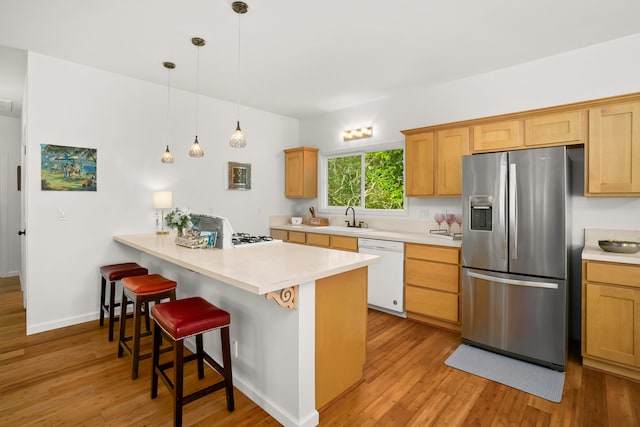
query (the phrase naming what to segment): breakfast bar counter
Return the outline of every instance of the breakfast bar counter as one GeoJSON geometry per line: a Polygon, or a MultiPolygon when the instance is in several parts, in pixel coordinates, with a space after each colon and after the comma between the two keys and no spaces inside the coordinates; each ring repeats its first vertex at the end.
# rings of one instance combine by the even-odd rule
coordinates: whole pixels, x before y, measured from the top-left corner
{"type": "Polygon", "coordinates": [[[162,235],[150,233],[114,236],[114,240],[141,251],[190,270],[256,294],[261,295],[306,282],[312,281],[369,265],[378,260],[376,256],[333,250],[318,250],[312,247],[289,244],[277,241],[253,245],[240,246],[228,249],[205,248],[193,249],[176,245],[174,233],[162,235]]]}
{"type": "MultiPolygon", "coordinates": [[[[234,386],[285,426],[315,426],[320,422],[318,411],[361,380],[366,353],[367,286],[368,265],[378,261],[378,256],[279,242],[243,246],[226,249],[194,249],[178,246],[174,243],[175,235],[135,234],[114,236],[114,240],[137,251],[142,265],[177,282],[177,298],[201,296],[231,314],[232,365],[234,386]],[[270,299],[271,295],[284,289],[295,289],[295,308],[287,308],[270,299]]],[[[222,361],[219,338],[205,337],[205,348],[218,362],[222,361]]],[[[187,340],[186,346],[193,349],[193,343],[187,340]]]]}

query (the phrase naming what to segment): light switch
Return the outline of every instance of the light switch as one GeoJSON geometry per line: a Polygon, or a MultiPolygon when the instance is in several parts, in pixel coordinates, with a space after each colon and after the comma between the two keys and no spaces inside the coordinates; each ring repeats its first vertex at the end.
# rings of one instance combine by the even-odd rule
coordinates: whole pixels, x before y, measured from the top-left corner
{"type": "Polygon", "coordinates": [[[62,208],[59,208],[58,211],[58,220],[61,221],[67,221],[68,219],[65,212],[62,208]]]}

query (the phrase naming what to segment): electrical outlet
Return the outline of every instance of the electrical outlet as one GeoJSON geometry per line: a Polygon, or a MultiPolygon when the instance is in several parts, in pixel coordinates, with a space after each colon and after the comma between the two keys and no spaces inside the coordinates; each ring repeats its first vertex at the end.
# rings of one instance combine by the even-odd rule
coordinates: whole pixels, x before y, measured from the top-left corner
{"type": "Polygon", "coordinates": [[[428,218],[429,216],[429,210],[427,209],[424,209],[420,210],[420,217],[423,218],[428,218]]]}
{"type": "Polygon", "coordinates": [[[238,344],[237,340],[233,340],[232,342],[233,346],[233,350],[234,356],[236,359],[238,356],[238,344]]]}

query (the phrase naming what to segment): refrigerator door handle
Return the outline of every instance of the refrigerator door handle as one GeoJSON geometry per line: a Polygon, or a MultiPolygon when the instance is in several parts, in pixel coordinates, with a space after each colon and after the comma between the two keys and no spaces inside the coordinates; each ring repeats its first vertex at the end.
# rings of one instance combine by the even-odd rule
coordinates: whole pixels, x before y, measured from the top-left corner
{"type": "Polygon", "coordinates": [[[509,180],[509,212],[510,230],[509,237],[510,235],[511,258],[516,260],[518,257],[518,227],[517,204],[517,171],[515,163],[511,163],[509,171],[510,175],[509,180]]]}
{"type": "Polygon", "coordinates": [[[471,277],[504,284],[511,285],[530,287],[552,289],[558,289],[558,283],[542,282],[535,282],[522,280],[502,278],[478,273],[470,271],[467,273],[469,277],[471,277]]]}

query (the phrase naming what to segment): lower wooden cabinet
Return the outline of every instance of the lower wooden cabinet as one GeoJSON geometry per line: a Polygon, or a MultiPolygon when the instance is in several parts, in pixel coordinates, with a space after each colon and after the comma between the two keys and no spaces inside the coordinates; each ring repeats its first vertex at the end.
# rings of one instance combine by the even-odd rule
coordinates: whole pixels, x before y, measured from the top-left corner
{"type": "Polygon", "coordinates": [[[458,331],[460,330],[460,249],[446,247],[406,243],[405,248],[405,307],[408,318],[458,331]]]}
{"type": "Polygon", "coordinates": [[[288,242],[295,243],[306,244],[306,237],[307,233],[303,232],[293,231],[289,231],[288,234],[288,242]]]}
{"type": "Polygon", "coordinates": [[[270,229],[270,234],[272,238],[284,241],[288,241],[288,231],[286,230],[274,229],[270,229]]]}
{"type": "Polygon", "coordinates": [[[325,234],[307,233],[306,242],[307,245],[319,246],[328,248],[330,245],[330,235],[325,234]]]}
{"type": "Polygon", "coordinates": [[[640,381],[640,266],[592,261],[583,261],[583,275],[582,298],[583,309],[582,318],[582,347],[583,365],[635,379],[640,381]]]}
{"type": "Polygon", "coordinates": [[[359,251],[358,250],[358,239],[354,237],[343,236],[337,235],[330,235],[330,248],[355,252],[359,251]]]}
{"type": "Polygon", "coordinates": [[[271,229],[270,233],[272,237],[288,242],[315,246],[341,250],[356,252],[358,251],[358,239],[355,237],[316,233],[310,233],[299,231],[291,231],[276,229],[271,229]]]}

